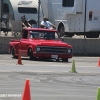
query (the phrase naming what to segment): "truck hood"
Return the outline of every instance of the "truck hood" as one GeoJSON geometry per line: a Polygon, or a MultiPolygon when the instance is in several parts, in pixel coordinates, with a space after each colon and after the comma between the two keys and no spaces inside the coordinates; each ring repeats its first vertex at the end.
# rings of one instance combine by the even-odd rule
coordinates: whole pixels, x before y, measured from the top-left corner
{"type": "Polygon", "coordinates": [[[54,46],[59,47],[57,46],[63,47],[67,47],[72,48],[72,46],[66,43],[61,41],[62,40],[31,40],[32,44],[39,46],[54,46]]]}

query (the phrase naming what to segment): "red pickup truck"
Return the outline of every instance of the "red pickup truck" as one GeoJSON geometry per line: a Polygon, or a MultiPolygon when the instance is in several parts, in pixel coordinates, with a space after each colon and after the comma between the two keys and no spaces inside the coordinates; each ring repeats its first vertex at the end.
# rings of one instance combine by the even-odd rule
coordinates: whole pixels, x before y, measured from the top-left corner
{"type": "Polygon", "coordinates": [[[9,42],[9,48],[8,46],[9,54],[10,52],[13,58],[17,58],[19,54],[23,57],[28,57],[31,59],[29,60],[34,60],[38,58],[46,59],[53,58],[51,59],[56,59],[58,61],[59,59],[63,59],[61,60],[64,61],[68,62],[68,58],[72,58],[72,46],[68,44],[63,42],[64,41],[61,41],[59,34],[56,30],[45,29],[41,28],[27,28],[22,30],[22,38],[20,40],[16,40],[14,39],[9,42]]]}

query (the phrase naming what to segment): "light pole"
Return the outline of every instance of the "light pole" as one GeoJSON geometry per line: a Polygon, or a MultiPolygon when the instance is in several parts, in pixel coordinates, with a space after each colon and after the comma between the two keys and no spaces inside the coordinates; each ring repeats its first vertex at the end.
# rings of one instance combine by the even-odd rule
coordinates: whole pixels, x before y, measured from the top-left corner
{"type": "Polygon", "coordinates": [[[40,4],[41,4],[40,0],[38,0],[38,29],[40,26],[40,4]]]}

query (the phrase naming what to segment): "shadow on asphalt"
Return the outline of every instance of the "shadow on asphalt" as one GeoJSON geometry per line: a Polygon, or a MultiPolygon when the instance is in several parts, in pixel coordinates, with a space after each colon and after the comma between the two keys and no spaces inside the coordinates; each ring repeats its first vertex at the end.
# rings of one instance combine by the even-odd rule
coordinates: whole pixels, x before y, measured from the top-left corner
{"type": "Polygon", "coordinates": [[[29,58],[20,58],[23,60],[35,61],[39,62],[37,61],[42,62],[51,62],[64,63],[73,63],[71,62],[62,62],[62,60],[60,58],[59,61],[55,59],[48,59],[38,58],[34,60],[30,60],[29,58]]]}

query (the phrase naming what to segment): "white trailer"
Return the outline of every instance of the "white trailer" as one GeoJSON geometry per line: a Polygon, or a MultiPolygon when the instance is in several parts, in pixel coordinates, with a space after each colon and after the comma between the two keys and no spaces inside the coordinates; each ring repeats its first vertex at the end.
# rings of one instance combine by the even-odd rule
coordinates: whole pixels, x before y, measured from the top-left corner
{"type": "MultiPolygon", "coordinates": [[[[56,25],[58,30],[61,34],[61,36],[66,35],[69,37],[71,37],[76,34],[77,35],[83,35],[87,37],[88,38],[98,38],[100,33],[100,0],[48,0],[48,4],[47,6],[48,12],[48,16],[47,16],[50,21],[56,25]]],[[[43,0],[41,0],[42,3],[43,0]]]]}
{"type": "MultiPolygon", "coordinates": [[[[26,16],[26,20],[29,20],[32,25],[37,25],[36,28],[38,25],[37,26],[39,20],[39,23],[43,18],[43,11],[40,5],[40,11],[38,10],[39,0],[0,0],[0,23],[1,21],[0,25],[1,31],[7,32],[8,31],[12,31],[12,30],[17,32],[20,31],[21,31],[21,18],[24,14],[26,16]],[[41,13],[38,13],[39,12],[41,13]]],[[[44,0],[45,3],[46,0],[44,0]]]]}
{"type": "Polygon", "coordinates": [[[18,24],[21,20],[21,16],[25,15],[27,19],[31,19],[34,21],[30,21],[34,24],[37,25],[37,23],[39,24],[42,20],[43,16],[46,16],[50,21],[51,22],[56,25],[57,29],[60,33],[61,36],[67,35],[65,36],[71,37],[76,34],[77,35],[84,35],[85,38],[85,36],[88,38],[98,38],[100,33],[100,8],[99,3],[100,5],[100,0],[0,0],[0,22],[1,22],[0,26],[1,30],[6,29],[9,31],[11,28],[16,29],[18,29],[14,31],[18,31],[19,30],[21,26],[18,24]],[[38,9],[39,1],[41,2],[40,9],[40,14],[38,9]],[[12,23],[13,21],[13,25],[12,23]]]}

